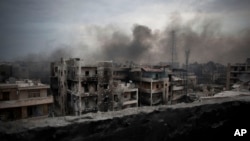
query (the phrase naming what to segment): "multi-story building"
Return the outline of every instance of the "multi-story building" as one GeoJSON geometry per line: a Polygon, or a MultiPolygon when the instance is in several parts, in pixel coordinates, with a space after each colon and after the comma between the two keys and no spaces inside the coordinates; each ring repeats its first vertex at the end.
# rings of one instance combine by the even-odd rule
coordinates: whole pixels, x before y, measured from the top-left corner
{"type": "Polygon", "coordinates": [[[47,117],[50,111],[51,113],[51,108],[53,101],[53,97],[47,93],[49,86],[36,81],[26,80],[23,81],[17,81],[8,83],[0,84],[0,116],[2,120],[14,120],[28,118],[38,117],[45,116],[47,117]]]}
{"type": "Polygon", "coordinates": [[[115,81],[117,82],[113,82],[113,110],[118,110],[133,107],[138,107],[138,90],[133,83],[123,83],[119,81],[115,81]]]}
{"type": "Polygon", "coordinates": [[[169,91],[169,79],[167,71],[167,69],[163,67],[159,68],[160,67],[142,67],[138,68],[135,68],[131,69],[131,76],[130,74],[131,80],[133,80],[135,84],[139,89],[139,102],[141,106],[145,105],[148,106],[157,105],[167,103],[168,99],[169,91]]]}
{"type": "MultiPolygon", "coordinates": [[[[82,60],[78,58],[72,58],[67,60],[63,59],[60,61],[51,63],[51,89],[55,97],[55,108],[57,112],[57,115],[62,115],[73,114],[78,115],[85,112],[102,111],[109,111],[113,110],[113,100],[114,102],[113,90],[115,89],[113,81],[114,80],[113,75],[113,61],[101,61],[91,65],[87,64],[82,60]]],[[[125,92],[129,91],[127,87],[125,92]]]]}
{"type": "Polygon", "coordinates": [[[55,108],[58,115],[74,114],[78,115],[84,112],[93,111],[97,111],[97,101],[98,97],[97,93],[98,83],[97,70],[97,66],[85,64],[84,61],[78,58],[74,58],[67,60],[62,58],[61,61],[51,63],[51,88],[52,92],[55,97],[55,108]]]}
{"type": "Polygon", "coordinates": [[[182,100],[180,100],[185,94],[186,96],[185,88],[186,80],[185,75],[186,77],[186,71],[183,69],[172,69],[172,71],[170,75],[170,97],[169,97],[171,104],[175,104],[180,102],[182,100]]]}
{"type": "Polygon", "coordinates": [[[226,89],[229,90],[231,89],[232,85],[238,82],[239,82],[240,77],[241,77],[245,74],[250,74],[250,58],[247,58],[245,63],[240,63],[232,64],[231,66],[230,62],[227,67],[227,74],[226,89]]]}

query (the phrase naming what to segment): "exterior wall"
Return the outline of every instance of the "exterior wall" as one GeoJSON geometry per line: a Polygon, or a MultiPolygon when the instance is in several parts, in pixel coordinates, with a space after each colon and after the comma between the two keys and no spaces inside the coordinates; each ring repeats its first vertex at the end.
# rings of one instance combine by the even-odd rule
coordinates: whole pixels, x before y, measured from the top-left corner
{"type": "Polygon", "coordinates": [[[26,90],[21,90],[23,91],[19,91],[19,99],[27,99],[28,97],[28,91],[26,90]]]}
{"type": "Polygon", "coordinates": [[[47,95],[47,89],[41,89],[40,92],[40,97],[46,97],[47,95]]]}
{"type": "Polygon", "coordinates": [[[20,108],[22,109],[22,118],[27,118],[28,116],[27,111],[27,107],[25,106],[20,108]]]}
{"type": "Polygon", "coordinates": [[[238,82],[239,80],[239,76],[242,74],[247,73],[245,74],[250,74],[250,64],[248,62],[249,58],[248,58],[245,63],[240,63],[242,64],[238,63],[233,65],[229,64],[228,64],[227,68],[227,72],[226,87],[227,90],[230,90],[232,85],[238,82]]]}
{"type": "Polygon", "coordinates": [[[48,116],[48,108],[53,102],[53,97],[51,96],[47,96],[47,90],[49,87],[44,85],[43,88],[35,87],[34,85],[32,86],[24,86],[22,85],[27,83],[25,82],[24,82],[19,84],[11,84],[16,87],[10,88],[5,88],[3,87],[5,86],[0,84],[0,93],[6,92],[10,92],[10,96],[9,100],[4,101],[0,101],[0,120],[15,120],[19,119],[26,118],[41,116],[48,116]]]}
{"type": "Polygon", "coordinates": [[[10,100],[14,100],[18,99],[17,91],[15,89],[13,90],[8,91],[10,92],[10,100]]]}

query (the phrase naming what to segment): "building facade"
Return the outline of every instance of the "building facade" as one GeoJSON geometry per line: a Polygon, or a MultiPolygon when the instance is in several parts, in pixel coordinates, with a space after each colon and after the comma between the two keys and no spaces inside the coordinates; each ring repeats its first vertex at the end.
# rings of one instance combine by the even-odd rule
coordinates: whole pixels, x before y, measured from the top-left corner
{"type": "Polygon", "coordinates": [[[23,81],[18,81],[7,84],[8,83],[0,84],[0,116],[2,120],[14,120],[27,118],[42,117],[48,117],[49,112],[51,112],[51,108],[53,101],[53,96],[47,94],[49,87],[48,85],[42,84],[39,82],[29,80],[25,80],[23,81]]]}
{"type": "MultiPolygon", "coordinates": [[[[57,115],[66,115],[70,114],[79,115],[83,113],[89,112],[102,111],[110,111],[114,110],[113,103],[114,105],[114,92],[117,88],[115,87],[113,75],[113,69],[114,69],[112,61],[100,61],[95,64],[87,64],[82,60],[78,58],[72,58],[67,60],[61,59],[60,61],[51,63],[51,89],[53,94],[55,98],[55,107],[57,115]]],[[[125,88],[123,93],[129,92],[129,88],[127,87],[125,92],[125,88]]],[[[116,107],[121,109],[123,107],[116,107]]]]}
{"type": "Polygon", "coordinates": [[[169,90],[169,78],[165,68],[157,68],[143,67],[139,67],[141,68],[137,68],[131,69],[131,76],[130,74],[131,80],[133,80],[137,88],[138,86],[139,90],[139,100],[140,106],[151,106],[155,105],[166,104],[169,99],[168,100],[169,90]]]}
{"type": "Polygon", "coordinates": [[[245,63],[228,64],[227,69],[227,74],[226,85],[226,89],[229,90],[232,88],[233,84],[234,84],[240,81],[240,77],[244,77],[244,75],[248,74],[249,76],[250,72],[250,58],[247,58],[245,62],[245,63]]]}

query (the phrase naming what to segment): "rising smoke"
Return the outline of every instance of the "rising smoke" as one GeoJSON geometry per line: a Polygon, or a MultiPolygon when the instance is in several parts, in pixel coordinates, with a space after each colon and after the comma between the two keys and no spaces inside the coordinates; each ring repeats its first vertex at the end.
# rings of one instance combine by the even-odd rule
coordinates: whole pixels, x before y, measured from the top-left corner
{"type": "Polygon", "coordinates": [[[69,44],[67,45],[60,45],[50,52],[44,52],[36,54],[30,54],[24,57],[17,58],[16,60],[23,60],[42,61],[49,62],[58,60],[62,57],[66,58],[75,57],[79,57],[93,62],[99,60],[112,60],[121,62],[127,60],[139,63],[146,63],[169,62],[171,61],[171,56],[172,38],[170,33],[174,30],[176,34],[175,40],[176,44],[176,50],[177,60],[181,63],[185,63],[185,49],[191,49],[190,58],[190,62],[199,62],[204,63],[210,61],[218,62],[224,64],[244,61],[249,55],[250,49],[249,45],[250,41],[250,28],[246,28],[244,31],[240,31],[234,35],[222,33],[221,30],[222,27],[219,19],[206,19],[199,15],[192,19],[184,22],[180,14],[175,13],[169,18],[171,20],[164,30],[156,30],[146,26],[147,25],[142,25],[134,24],[131,35],[125,33],[123,30],[111,27],[101,28],[96,26],[90,30],[95,30],[96,40],[97,43],[95,49],[91,49],[89,46],[81,44],[76,44],[77,46],[69,44]],[[105,32],[111,33],[109,35],[105,32]]]}
{"type": "MultiPolygon", "coordinates": [[[[77,46],[67,45],[61,45],[49,52],[45,52],[34,54],[30,54],[23,57],[15,58],[19,61],[30,62],[44,62],[43,66],[47,66],[46,70],[49,77],[49,63],[53,61],[58,61],[61,57],[66,58],[79,57],[89,61],[90,64],[100,60],[111,60],[120,62],[131,61],[138,63],[146,63],[171,62],[171,46],[172,38],[170,33],[174,30],[176,34],[175,40],[176,44],[176,52],[177,60],[181,63],[185,63],[185,50],[190,49],[191,51],[189,61],[190,63],[195,62],[204,63],[210,61],[226,64],[229,63],[243,62],[249,56],[250,48],[249,46],[250,42],[250,28],[246,28],[244,31],[240,31],[234,34],[226,34],[221,32],[221,24],[219,19],[206,19],[199,15],[192,19],[186,22],[183,22],[181,15],[177,13],[174,13],[171,18],[171,22],[162,31],[151,29],[145,25],[134,24],[131,35],[125,33],[123,30],[110,27],[105,28],[95,27],[90,30],[95,30],[97,46],[94,50],[90,47],[84,44],[79,43],[77,46]],[[106,34],[107,30],[110,34],[106,34]]],[[[35,71],[39,67],[35,67],[30,69],[35,71]]]]}

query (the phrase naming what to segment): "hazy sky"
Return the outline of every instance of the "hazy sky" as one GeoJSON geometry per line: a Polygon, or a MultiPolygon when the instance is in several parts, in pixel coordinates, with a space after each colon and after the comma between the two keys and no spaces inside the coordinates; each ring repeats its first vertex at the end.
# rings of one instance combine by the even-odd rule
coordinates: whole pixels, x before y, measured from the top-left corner
{"type": "MultiPolygon", "coordinates": [[[[114,34],[118,32],[122,37],[126,37],[123,42],[133,40],[133,31],[136,25],[142,25],[149,28],[152,35],[154,35],[154,46],[159,45],[155,35],[159,35],[161,39],[164,39],[163,34],[168,34],[168,28],[179,26],[180,39],[177,35],[177,42],[192,34],[192,39],[200,43],[199,44],[185,43],[179,44],[179,49],[187,44],[191,46],[197,46],[197,48],[191,48],[191,61],[197,61],[204,62],[212,60],[224,63],[231,61],[244,61],[246,57],[250,57],[249,35],[250,15],[250,0],[204,0],[200,1],[194,0],[0,0],[0,60],[9,60],[15,58],[20,58],[31,55],[35,56],[40,54],[40,57],[52,55],[65,54],[65,50],[73,56],[78,56],[82,58],[90,57],[98,59],[102,59],[100,56],[110,43],[106,42],[110,41],[113,46],[114,34]],[[207,41],[197,41],[198,40],[203,40],[202,32],[209,32],[206,30],[212,30],[212,34],[207,34],[213,36],[208,39],[206,34],[207,41]],[[214,48],[209,46],[204,47],[204,45],[211,43],[207,40],[212,40],[211,46],[215,46],[214,48]],[[201,51],[204,51],[204,55],[199,56],[201,51]],[[207,54],[205,49],[211,47],[207,54]],[[228,41],[231,44],[227,45],[228,41]]],[[[152,54],[160,53],[159,57],[168,56],[165,58],[156,58],[157,61],[161,60],[165,61],[169,58],[169,50],[159,51],[159,47],[155,47],[150,50],[152,54]]],[[[178,59],[183,62],[183,53],[178,52],[178,59]]],[[[115,48],[119,51],[119,43],[115,48]]],[[[106,56],[105,59],[111,59],[106,56]]],[[[168,41],[166,36],[166,43],[168,41]]]]}

